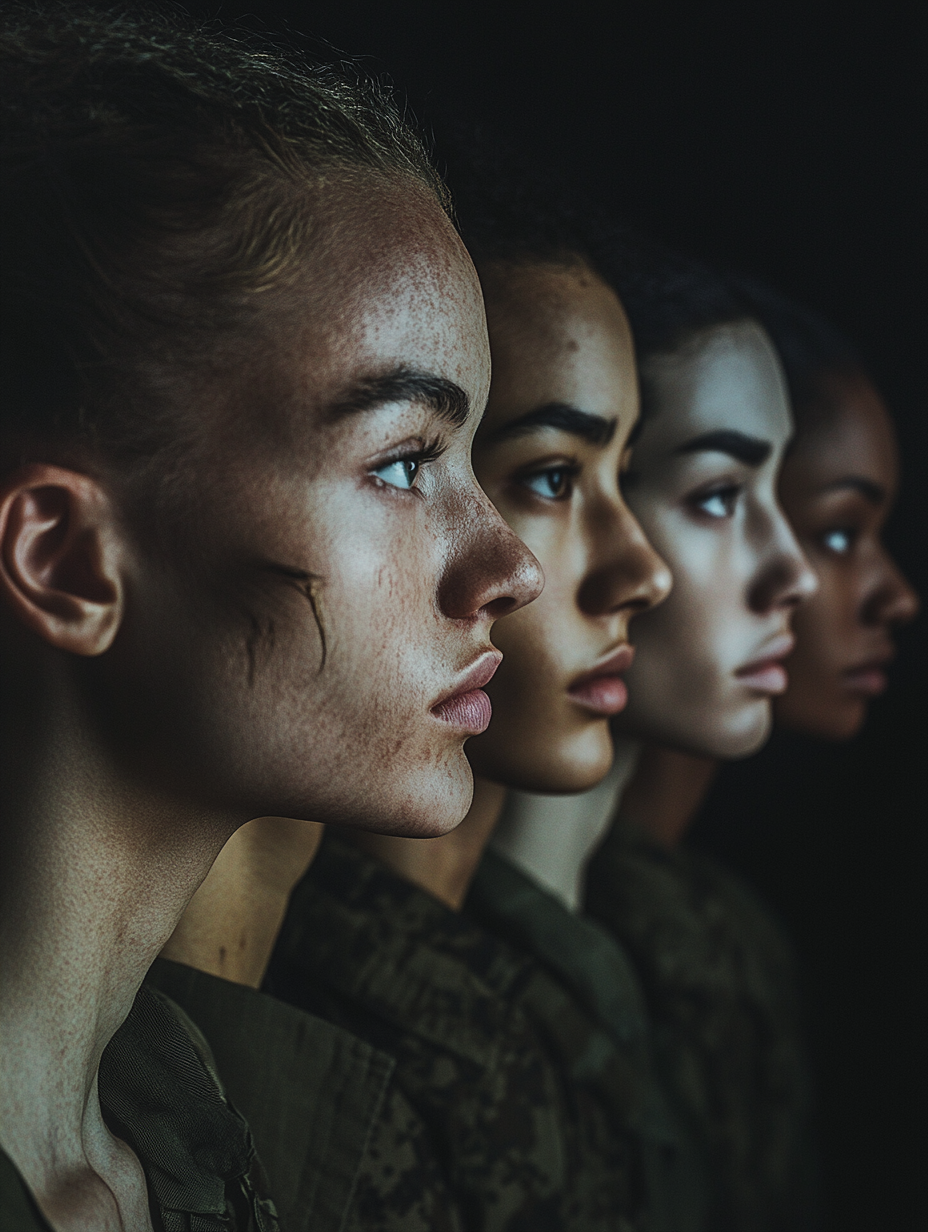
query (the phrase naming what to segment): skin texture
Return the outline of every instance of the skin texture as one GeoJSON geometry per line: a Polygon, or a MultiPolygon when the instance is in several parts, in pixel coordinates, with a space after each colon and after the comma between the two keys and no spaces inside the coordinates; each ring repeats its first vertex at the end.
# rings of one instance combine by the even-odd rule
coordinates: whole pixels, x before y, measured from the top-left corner
{"type": "Polygon", "coordinates": [[[534,597],[542,585],[538,567],[475,484],[468,454],[490,376],[483,309],[474,269],[438,203],[416,184],[331,180],[317,203],[319,226],[302,278],[265,307],[233,370],[218,361],[195,394],[199,437],[189,443],[194,492],[185,554],[146,550],[129,527],[115,478],[37,463],[5,477],[0,488],[0,641],[4,687],[0,705],[6,774],[0,788],[0,964],[3,1065],[0,1075],[0,1139],[56,1230],[149,1228],[144,1178],[135,1155],[103,1123],[95,1088],[99,1055],[128,1012],[143,977],[227,839],[246,820],[271,814],[439,832],[459,822],[472,796],[462,730],[432,712],[474,662],[496,661],[488,636],[493,618],[534,597]],[[420,396],[357,409],[357,384],[398,369],[420,369],[465,391],[471,409],[457,426],[420,396]],[[413,475],[433,439],[445,452],[413,475]]]}
{"type": "Polygon", "coordinates": [[[886,687],[884,669],[894,655],[892,629],[913,619],[919,608],[917,596],[883,546],[880,535],[896,496],[898,481],[897,449],[890,417],[877,391],[863,374],[835,374],[823,384],[821,407],[810,408],[782,470],[779,486],[781,500],[799,541],[819,579],[818,593],[796,613],[794,625],[798,645],[788,661],[789,689],[773,703],[776,721],[786,728],[840,741],[854,735],[864,722],[869,701],[886,687]]]}
{"type": "Polygon", "coordinates": [[[208,485],[199,516],[200,566],[196,580],[177,587],[154,569],[139,570],[133,581],[137,612],[112,656],[115,675],[133,675],[138,693],[132,704],[151,724],[140,734],[127,713],[117,714],[133,745],[165,742],[158,773],[170,764],[186,790],[251,817],[270,813],[415,834],[441,833],[459,823],[470,803],[471,777],[462,746],[469,732],[436,716],[432,709],[477,665],[490,666],[499,658],[489,639],[492,620],[536,596],[543,582],[536,563],[500,519],[473,478],[469,449],[490,381],[481,291],[469,259],[442,213],[421,193],[418,211],[406,185],[383,190],[380,207],[372,210],[368,191],[347,186],[323,199],[319,211],[332,239],[289,300],[291,330],[244,384],[238,397],[259,405],[264,415],[232,415],[232,429],[212,434],[208,485]],[[421,400],[390,399],[368,410],[336,410],[365,381],[398,369],[418,371],[460,387],[471,404],[466,420],[456,428],[421,400]],[[411,489],[403,467],[422,462],[411,489]],[[431,446],[442,453],[431,461],[421,458],[431,446]]]}
{"type": "Polygon", "coordinates": [[[511,613],[497,624],[494,636],[504,653],[503,664],[488,687],[495,711],[488,732],[469,741],[468,754],[475,771],[475,801],[464,823],[452,835],[418,844],[368,834],[356,840],[375,856],[455,908],[459,907],[501,810],[508,786],[565,793],[588,788],[604,776],[613,761],[608,716],[581,703],[569,692],[578,680],[627,644],[629,619],[662,600],[670,589],[670,575],[625,504],[618,485],[629,434],[639,418],[634,356],[627,320],[615,294],[583,265],[498,265],[481,268],[493,358],[493,378],[487,412],[474,446],[475,471],[489,496],[509,524],[543,564],[546,590],[528,611],[511,613]],[[555,404],[582,412],[580,419],[539,424],[536,413],[555,404]],[[578,423],[592,433],[592,440],[577,431],[578,423]]]}
{"type": "Polygon", "coordinates": [[[789,627],[795,607],[814,592],[817,583],[778,504],[775,490],[776,474],[792,430],[787,394],[775,352],[759,325],[746,321],[705,330],[671,355],[649,356],[642,369],[654,403],[634,452],[633,466],[624,482],[630,506],[674,573],[674,590],[667,602],[635,623],[636,660],[628,675],[630,704],[616,722],[617,732],[699,755],[731,758],[746,755],[759,747],[770,731],[772,694],[783,684],[763,687],[739,677],[748,665],[790,648],[789,627]],[[691,451],[686,447],[705,433],[743,433],[766,446],[766,456],[750,464],[717,449],[691,451]]]}
{"type": "Polygon", "coordinates": [[[487,411],[473,450],[477,476],[501,514],[542,563],[546,576],[545,592],[532,608],[509,616],[497,626],[496,637],[505,661],[488,689],[495,706],[490,730],[469,743],[468,754],[477,775],[509,786],[539,791],[576,792],[595,785],[609,769],[613,753],[607,717],[578,702],[570,691],[577,681],[628,643],[629,620],[664,600],[672,583],[668,572],[626,504],[617,484],[628,450],[628,438],[639,417],[632,342],[625,314],[614,292],[585,268],[539,267],[482,268],[495,371],[487,411]],[[568,405],[615,427],[608,443],[585,440],[576,433],[548,425],[508,435],[518,419],[554,402],[568,405]]]}

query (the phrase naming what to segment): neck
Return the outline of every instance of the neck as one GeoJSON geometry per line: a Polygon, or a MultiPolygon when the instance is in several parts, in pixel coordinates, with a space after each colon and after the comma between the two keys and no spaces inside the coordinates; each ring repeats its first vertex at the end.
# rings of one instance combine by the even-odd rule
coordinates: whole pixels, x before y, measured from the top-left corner
{"type": "Polygon", "coordinates": [[[0,1024],[4,1045],[0,1082],[0,1140],[54,1228],[150,1227],[145,1182],[135,1155],[104,1126],[95,1081],[102,1050],[127,1016],[144,975],[236,821],[228,816],[183,810],[176,801],[160,798],[124,774],[93,734],[93,721],[63,688],[41,714],[18,713],[6,722],[5,754],[8,772],[3,785],[2,880],[0,887],[0,975],[3,985],[0,1024]]]}
{"type": "Polygon", "coordinates": [[[582,905],[586,864],[605,834],[615,815],[626,783],[634,770],[639,746],[629,740],[616,740],[613,765],[606,777],[592,790],[572,796],[554,796],[512,791],[508,795],[504,812],[492,840],[492,846],[540,885],[551,892],[574,912],[582,905]]]}
{"type": "Polygon", "coordinates": [[[645,748],[623,798],[622,809],[624,816],[666,848],[671,849],[679,844],[694,818],[718,770],[717,760],[651,744],[645,748]]]}
{"type": "Polygon", "coordinates": [[[499,785],[476,777],[472,806],[457,829],[437,838],[416,839],[357,832],[352,834],[352,842],[405,879],[421,887],[455,911],[460,911],[484,851],[502,810],[507,789],[499,785]]]}
{"type": "Polygon", "coordinates": [[[293,889],[305,873],[318,848],[324,830],[321,824],[280,817],[266,817],[253,820],[240,828],[229,839],[191,901],[162,952],[164,957],[242,985],[260,988],[293,889]]]}

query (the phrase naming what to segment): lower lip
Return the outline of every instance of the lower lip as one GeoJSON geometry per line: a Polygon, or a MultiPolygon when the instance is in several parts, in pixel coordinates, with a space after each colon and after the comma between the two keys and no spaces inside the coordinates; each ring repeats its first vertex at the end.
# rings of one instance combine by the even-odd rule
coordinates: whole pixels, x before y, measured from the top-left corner
{"type": "Polygon", "coordinates": [[[888,684],[887,675],[882,671],[875,668],[869,668],[845,673],[845,679],[846,685],[851,691],[869,696],[875,696],[884,692],[888,684]]]}
{"type": "Polygon", "coordinates": [[[466,731],[471,734],[479,734],[485,731],[489,725],[492,717],[492,706],[488,695],[481,689],[476,689],[457,695],[441,703],[433,708],[432,713],[438,719],[452,726],[466,731]]]}
{"type": "Polygon", "coordinates": [[[568,694],[572,700],[597,714],[608,716],[616,714],[625,708],[628,698],[626,683],[618,676],[604,676],[595,678],[571,689],[568,694]]]}
{"type": "Polygon", "coordinates": [[[757,691],[773,695],[785,692],[788,685],[788,677],[785,669],[779,663],[769,663],[743,673],[738,673],[738,678],[740,682],[757,691]]]}

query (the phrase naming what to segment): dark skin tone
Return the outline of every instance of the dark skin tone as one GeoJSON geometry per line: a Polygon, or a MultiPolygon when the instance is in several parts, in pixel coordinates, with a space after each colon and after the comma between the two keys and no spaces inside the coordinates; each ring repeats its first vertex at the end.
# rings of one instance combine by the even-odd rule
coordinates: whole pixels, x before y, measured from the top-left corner
{"type": "MultiPolygon", "coordinates": [[[[830,740],[850,740],[863,726],[870,700],[886,688],[885,668],[894,655],[892,630],[917,616],[919,599],[887,551],[880,538],[897,493],[898,457],[892,422],[878,391],[863,373],[832,373],[821,381],[822,404],[804,409],[799,430],[780,474],[779,497],[802,549],[819,578],[819,589],[794,615],[796,648],[786,663],[790,685],[774,703],[775,722],[783,728],[830,740]]],[[[637,773],[623,797],[623,811],[669,848],[679,842],[697,811],[715,775],[718,762],[653,745],[644,751],[637,773]]]]}

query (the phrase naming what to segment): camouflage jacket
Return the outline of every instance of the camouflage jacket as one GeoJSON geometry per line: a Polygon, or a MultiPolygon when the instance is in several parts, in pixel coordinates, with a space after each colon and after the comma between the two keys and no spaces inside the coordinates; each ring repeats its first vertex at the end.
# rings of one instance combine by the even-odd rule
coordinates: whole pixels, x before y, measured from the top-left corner
{"type": "Polygon", "coordinates": [[[370,1218],[370,1188],[390,1196],[394,1226],[437,1230],[455,1227],[423,1127],[393,1082],[396,1061],[345,1030],[263,993],[161,958],[150,972],[147,980],[180,1004],[206,1036],[231,1099],[246,1117],[269,1178],[284,1232],[334,1232],[383,1226],[370,1218]]]}
{"type": "Polygon", "coordinates": [[[665,1084],[701,1146],[711,1180],[709,1222],[712,1232],[803,1232],[818,1226],[809,1087],[799,1025],[795,977],[790,949],[767,911],[740,881],[708,859],[687,851],[668,852],[620,819],[587,868],[586,910],[620,941],[637,969],[653,1021],[656,1059],[665,1084]]]}
{"type": "MultiPolygon", "coordinates": [[[[210,1051],[200,1031],[169,998],[143,985],[127,1018],[103,1052],[98,1075],[99,1100],[104,1119],[113,1133],[132,1147],[145,1173],[154,1232],[277,1232],[280,1227],[262,1167],[257,1158],[249,1128],[227,1099],[210,1051]]],[[[46,1232],[48,1225],[11,1160],[0,1152],[0,1225],[4,1232],[46,1232]]]]}
{"type": "MultiPolygon", "coordinates": [[[[492,848],[486,852],[472,884],[464,910],[486,928],[541,964],[547,978],[527,984],[522,1000],[527,1013],[546,1038],[557,1042],[558,1067],[570,1080],[577,1097],[610,1109],[607,1121],[586,1115],[585,1124],[626,1140],[639,1161],[643,1192],[633,1226],[652,1232],[706,1232],[706,1183],[704,1162],[694,1140],[662,1091],[652,1059],[651,1026],[639,981],[631,963],[614,937],[594,921],[569,910],[564,903],[492,848]]],[[[593,1142],[586,1145],[605,1157],[604,1147],[593,1142]]]]}
{"type": "MultiPolygon", "coordinates": [[[[468,1232],[542,1232],[555,1230],[630,1232],[645,1227],[645,1184],[638,1140],[630,1127],[645,1098],[634,1069],[608,1036],[530,954],[520,952],[465,914],[458,913],[330,835],[292,900],[270,968],[268,985],[276,994],[341,1024],[397,1058],[396,1082],[424,1124],[443,1179],[468,1232]]],[[[390,1199],[380,1199],[373,1183],[368,1189],[370,1226],[379,1228],[378,1202],[385,1218],[390,1199]]],[[[393,1152],[386,1134],[383,1138],[386,1158],[393,1152]]]]}

